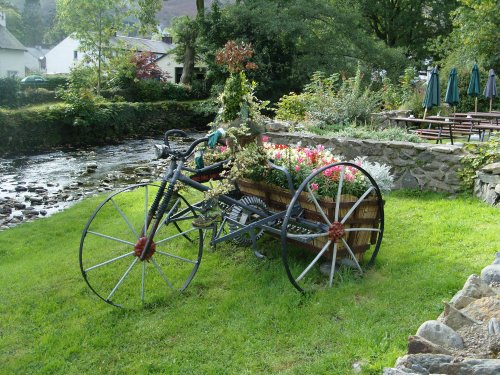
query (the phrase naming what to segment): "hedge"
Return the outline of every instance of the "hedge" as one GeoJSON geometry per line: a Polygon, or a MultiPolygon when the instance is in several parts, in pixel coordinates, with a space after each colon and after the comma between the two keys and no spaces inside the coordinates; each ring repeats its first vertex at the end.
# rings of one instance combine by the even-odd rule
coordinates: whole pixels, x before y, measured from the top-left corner
{"type": "Polygon", "coordinates": [[[54,147],[69,146],[97,145],[116,142],[125,138],[159,134],[169,129],[176,128],[199,128],[204,127],[215,117],[216,107],[212,101],[199,101],[183,102],[169,101],[150,103],[108,103],[99,105],[96,109],[96,115],[89,121],[74,115],[67,104],[56,104],[48,106],[26,108],[15,110],[0,110],[0,153],[30,152],[50,149],[54,147]]]}

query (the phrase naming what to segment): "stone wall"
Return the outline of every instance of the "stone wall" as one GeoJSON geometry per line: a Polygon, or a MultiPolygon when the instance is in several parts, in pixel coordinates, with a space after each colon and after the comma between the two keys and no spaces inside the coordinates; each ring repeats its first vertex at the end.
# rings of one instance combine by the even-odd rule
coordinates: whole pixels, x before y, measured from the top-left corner
{"type": "Polygon", "coordinates": [[[459,191],[460,183],[457,173],[462,167],[460,160],[466,153],[461,145],[441,145],[422,143],[418,144],[408,142],[380,141],[325,137],[307,134],[267,132],[271,142],[289,144],[296,144],[301,141],[302,146],[313,146],[321,144],[327,147],[333,147],[335,154],[342,155],[345,159],[350,160],[360,156],[367,156],[369,160],[390,165],[395,179],[395,189],[415,189],[455,193],[459,191]]]}
{"type": "Polygon", "coordinates": [[[474,195],[485,202],[493,206],[500,207],[500,163],[492,163],[494,164],[487,165],[481,168],[476,174],[476,178],[474,188],[474,195]]]}

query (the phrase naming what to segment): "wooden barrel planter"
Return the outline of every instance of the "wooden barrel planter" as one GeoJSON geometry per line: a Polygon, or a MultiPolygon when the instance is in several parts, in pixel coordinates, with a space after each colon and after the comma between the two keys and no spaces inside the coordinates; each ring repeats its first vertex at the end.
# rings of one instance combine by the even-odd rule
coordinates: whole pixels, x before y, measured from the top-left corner
{"type": "MultiPolygon", "coordinates": [[[[274,185],[247,179],[238,179],[238,188],[243,194],[257,197],[263,200],[272,211],[279,212],[285,210],[292,198],[290,191],[274,185]]],[[[380,222],[378,201],[375,196],[364,200],[349,217],[344,224],[344,228],[370,228],[379,229],[380,222]]],[[[344,232],[344,238],[358,260],[362,260],[364,253],[377,241],[377,232],[369,231],[344,232]]],[[[314,204],[306,193],[302,192],[298,200],[304,211],[302,218],[317,222],[325,222],[322,216],[317,210],[314,204]]],[[[316,253],[320,251],[328,241],[328,237],[324,236],[305,242],[289,239],[289,243],[293,244],[316,253]]],[[[341,195],[340,208],[338,221],[342,220],[359,198],[352,195],[341,195]]],[[[334,217],[336,202],[334,198],[328,197],[321,197],[317,201],[327,216],[332,222],[334,217]]],[[[337,243],[337,258],[343,258],[348,254],[343,242],[339,239],[337,243]]],[[[324,255],[327,259],[332,257],[333,248],[333,243],[324,255]]]]}

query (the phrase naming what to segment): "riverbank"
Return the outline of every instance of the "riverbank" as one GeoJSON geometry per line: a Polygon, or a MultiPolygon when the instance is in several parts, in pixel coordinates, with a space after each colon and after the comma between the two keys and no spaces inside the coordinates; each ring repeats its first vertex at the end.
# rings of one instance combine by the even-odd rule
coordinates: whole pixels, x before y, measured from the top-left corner
{"type": "Polygon", "coordinates": [[[203,128],[214,119],[217,109],[214,102],[210,100],[198,101],[170,101],[143,103],[131,103],[125,102],[100,104],[89,111],[78,112],[78,116],[72,107],[63,103],[49,105],[26,107],[15,110],[0,109],[0,155],[5,154],[51,150],[55,147],[60,147],[69,145],[76,146],[100,145],[114,143],[126,138],[152,136],[160,134],[171,128],[203,128]]]}

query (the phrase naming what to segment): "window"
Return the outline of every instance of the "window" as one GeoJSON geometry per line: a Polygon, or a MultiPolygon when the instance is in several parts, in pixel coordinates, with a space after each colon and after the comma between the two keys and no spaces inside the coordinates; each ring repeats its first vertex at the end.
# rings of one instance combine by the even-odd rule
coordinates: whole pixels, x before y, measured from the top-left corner
{"type": "Polygon", "coordinates": [[[78,59],[78,51],[76,50],[74,51],[73,52],[73,59],[76,60],[78,59]]]}
{"type": "Polygon", "coordinates": [[[175,83],[179,83],[182,75],[183,69],[182,67],[176,67],[175,70],[175,83]]]}

